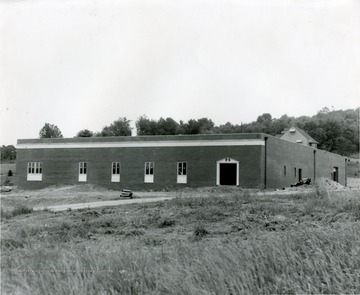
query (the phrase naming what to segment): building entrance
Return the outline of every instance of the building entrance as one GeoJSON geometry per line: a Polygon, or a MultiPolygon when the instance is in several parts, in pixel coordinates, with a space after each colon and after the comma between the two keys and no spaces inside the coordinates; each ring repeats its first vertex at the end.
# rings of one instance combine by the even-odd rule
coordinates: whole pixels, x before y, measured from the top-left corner
{"type": "Polygon", "coordinates": [[[221,163],[220,166],[220,185],[237,185],[237,164],[235,163],[221,163]]]}
{"type": "Polygon", "coordinates": [[[216,185],[218,185],[239,186],[239,161],[235,160],[231,158],[228,157],[218,161],[217,160],[216,178],[216,185]]]}
{"type": "Polygon", "coordinates": [[[333,181],[338,182],[338,167],[333,167],[333,171],[332,178],[333,181]]]}

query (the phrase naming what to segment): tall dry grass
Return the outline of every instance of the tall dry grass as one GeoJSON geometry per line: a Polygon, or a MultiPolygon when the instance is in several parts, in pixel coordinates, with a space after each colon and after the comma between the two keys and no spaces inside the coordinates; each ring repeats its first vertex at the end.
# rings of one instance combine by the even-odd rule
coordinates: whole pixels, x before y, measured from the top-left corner
{"type": "Polygon", "coordinates": [[[221,241],[181,243],[175,244],[170,248],[150,248],[142,247],[135,241],[128,243],[92,244],[80,247],[70,244],[65,247],[55,246],[46,248],[35,246],[18,250],[17,255],[3,258],[2,289],[5,294],[305,294],[337,294],[341,293],[354,294],[360,290],[360,225],[340,226],[336,228],[302,230],[273,235],[267,235],[236,243],[225,243],[221,241]]]}
{"type": "Polygon", "coordinates": [[[321,186],[311,194],[282,195],[269,197],[249,193],[231,192],[220,196],[179,198],[163,203],[134,205],[122,208],[74,211],[59,213],[43,212],[15,215],[3,221],[8,229],[2,237],[1,245],[2,255],[2,281],[1,286],[3,294],[341,294],[357,294],[360,288],[360,197],[354,192],[325,190],[321,186]]]}

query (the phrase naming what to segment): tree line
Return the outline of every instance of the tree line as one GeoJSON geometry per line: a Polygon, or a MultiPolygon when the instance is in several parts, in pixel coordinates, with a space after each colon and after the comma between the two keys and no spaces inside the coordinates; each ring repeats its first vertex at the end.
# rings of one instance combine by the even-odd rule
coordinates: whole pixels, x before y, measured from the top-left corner
{"type": "MultiPolygon", "coordinates": [[[[359,153],[359,109],[337,110],[325,107],[313,116],[290,117],[285,114],[279,118],[273,118],[271,114],[265,113],[257,117],[256,121],[239,125],[228,122],[219,126],[215,126],[214,122],[209,118],[191,119],[186,122],[182,121],[178,122],[171,118],[151,119],[144,115],[138,118],[135,123],[137,135],[153,135],[210,134],[243,133],[265,133],[275,136],[282,133],[285,129],[292,126],[296,126],[304,130],[317,141],[320,149],[347,156],[353,155],[359,153]]],[[[87,129],[82,130],[77,133],[76,137],[103,136],[132,136],[132,130],[129,123],[132,122],[125,117],[121,117],[108,126],[104,127],[101,132],[95,133],[87,129]]]]}
{"type": "MultiPolygon", "coordinates": [[[[229,122],[216,126],[210,118],[191,119],[186,122],[180,120],[179,122],[169,117],[156,120],[148,118],[146,115],[141,116],[135,121],[136,131],[136,135],[166,135],[209,134],[244,133],[264,133],[275,136],[282,133],[285,129],[292,126],[296,126],[304,130],[318,142],[318,147],[321,149],[346,156],[359,155],[359,109],[336,110],[325,107],[313,116],[290,117],[285,114],[279,118],[273,118],[270,113],[265,113],[257,117],[257,120],[249,123],[234,124],[229,122]]],[[[108,126],[104,126],[100,132],[94,132],[88,129],[80,130],[74,137],[96,137],[119,136],[132,136],[131,120],[124,117],[120,117],[108,126]]],[[[39,138],[62,138],[63,136],[60,130],[56,125],[45,123],[39,134],[39,138]]],[[[14,160],[14,152],[16,158],[16,150],[14,146],[3,146],[1,149],[1,161],[14,160]]]]}
{"type": "Polygon", "coordinates": [[[3,145],[0,147],[1,163],[11,163],[15,161],[16,159],[16,149],[14,145],[6,145],[8,146],[3,145]]]}

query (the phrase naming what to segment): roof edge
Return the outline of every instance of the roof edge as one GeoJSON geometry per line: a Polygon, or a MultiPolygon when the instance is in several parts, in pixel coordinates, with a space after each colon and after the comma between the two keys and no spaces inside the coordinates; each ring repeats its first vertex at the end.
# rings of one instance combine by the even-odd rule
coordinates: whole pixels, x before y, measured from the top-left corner
{"type": "Polygon", "coordinates": [[[110,137],[91,137],[69,138],[55,138],[33,139],[18,139],[17,142],[18,145],[24,144],[37,143],[37,144],[44,143],[50,144],[51,143],[90,143],[113,142],[122,142],[161,141],[165,141],[200,140],[210,140],[243,139],[262,139],[268,135],[261,133],[230,133],[228,134],[207,134],[185,135],[165,135],[143,136],[132,136],[110,137]]]}

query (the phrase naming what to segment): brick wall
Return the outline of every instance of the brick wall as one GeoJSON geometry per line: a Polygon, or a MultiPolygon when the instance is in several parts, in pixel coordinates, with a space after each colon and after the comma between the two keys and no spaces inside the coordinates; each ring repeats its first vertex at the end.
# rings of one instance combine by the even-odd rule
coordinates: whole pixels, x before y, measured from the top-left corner
{"type": "MultiPolygon", "coordinates": [[[[20,188],[35,189],[51,185],[66,184],[79,184],[78,179],[79,162],[87,162],[87,183],[118,189],[126,188],[135,189],[156,189],[175,186],[181,187],[188,186],[216,186],[216,162],[227,157],[239,161],[239,187],[258,188],[265,186],[265,147],[260,145],[243,145],[241,146],[193,146],[139,147],[65,148],[26,148],[18,149],[17,158],[17,183],[20,188]],[[27,181],[27,162],[43,162],[42,181],[27,181]],[[177,162],[187,162],[187,184],[177,184],[177,162]],[[155,162],[154,183],[144,183],[144,168],[145,162],[155,162]],[[111,162],[121,162],[121,183],[111,183],[111,162]]],[[[338,167],[339,174],[338,181],[345,186],[345,158],[338,155],[276,138],[271,136],[267,136],[266,169],[266,188],[278,188],[290,186],[298,181],[300,168],[302,172],[302,177],[312,179],[322,177],[330,178],[334,167],[338,167]],[[314,150],[315,154],[315,171],[314,168],[314,150]],[[294,171],[296,167],[296,177],[294,171]]],[[[129,141],[144,141],[155,140],[155,137],[131,137],[127,138],[103,138],[51,140],[19,140],[20,143],[64,143],[83,142],[87,143],[129,141]]],[[[172,136],[156,137],[156,140],[176,140],[180,141],[192,139],[196,140],[209,139],[213,140],[222,139],[234,139],[238,140],[255,139],[261,139],[266,135],[260,134],[192,136],[172,136]]]]}
{"type": "Polygon", "coordinates": [[[229,157],[239,161],[239,186],[244,187],[258,187],[262,185],[261,158],[262,146],[225,146],[223,147],[184,147],[130,148],[58,149],[19,149],[17,159],[18,183],[19,187],[31,189],[60,184],[78,184],[78,162],[87,162],[87,183],[95,184],[117,189],[128,188],[154,189],[169,186],[216,186],[216,161],[229,157]],[[27,172],[27,162],[43,162],[43,174],[41,182],[31,182],[26,180],[27,172]],[[154,184],[144,184],[144,168],[145,162],[155,162],[154,184]],[[177,184],[177,162],[187,162],[187,184],[177,184]],[[111,183],[111,162],[121,162],[121,183],[111,183]]]}

